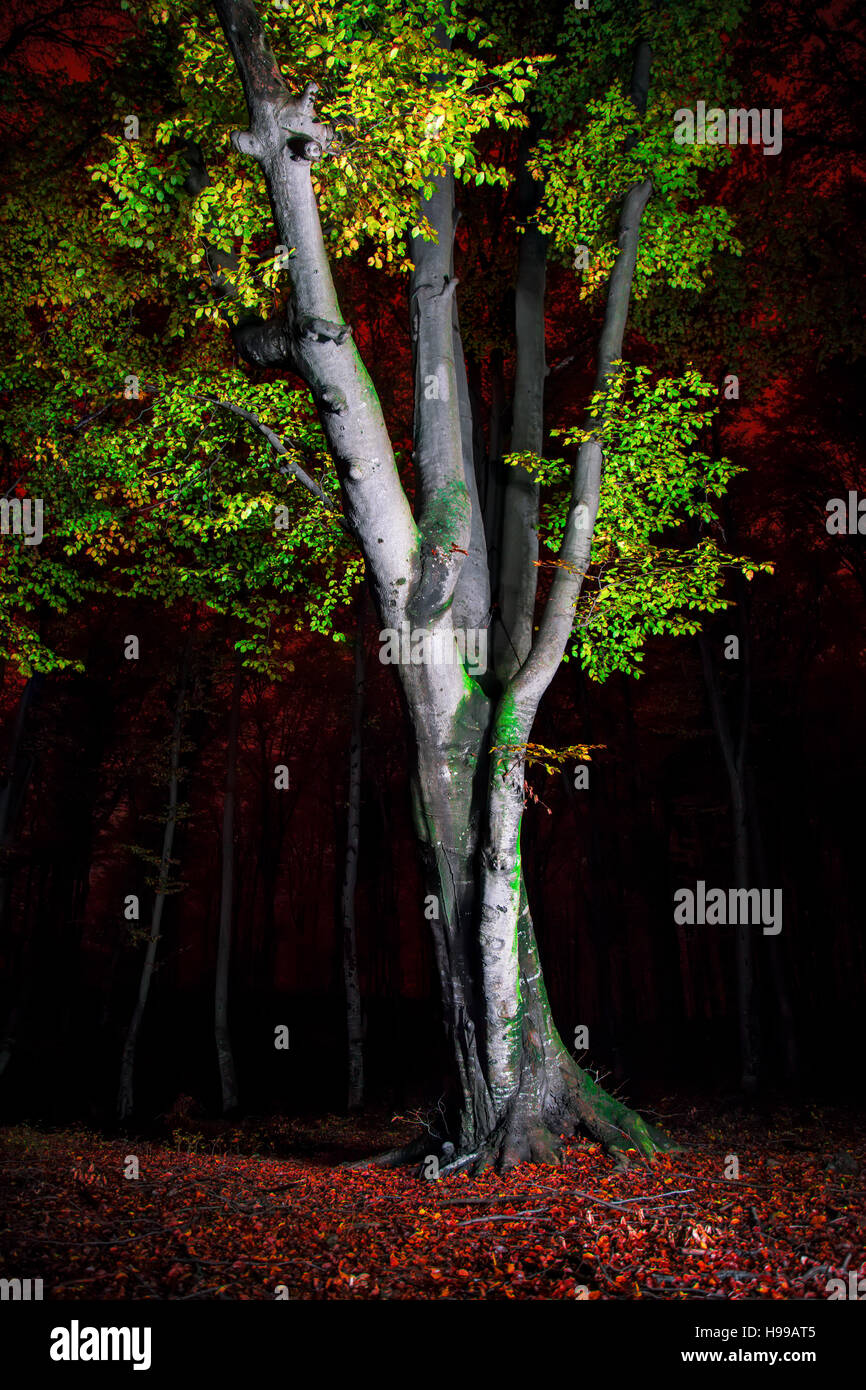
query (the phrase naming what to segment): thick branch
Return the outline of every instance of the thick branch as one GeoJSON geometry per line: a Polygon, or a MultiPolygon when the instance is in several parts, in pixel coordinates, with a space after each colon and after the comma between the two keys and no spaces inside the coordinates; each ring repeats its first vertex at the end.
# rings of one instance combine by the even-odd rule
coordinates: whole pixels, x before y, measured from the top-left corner
{"type": "Polygon", "coordinates": [[[415,372],[414,459],[419,484],[417,510],[421,538],[420,577],[407,609],[408,616],[420,627],[450,606],[469,545],[471,530],[471,505],[464,471],[463,448],[456,372],[453,321],[453,298],[457,282],[451,274],[452,245],[455,226],[453,176],[450,172],[436,178],[433,196],[422,205],[422,212],[438,235],[436,243],[420,237],[413,238],[410,310],[415,372]]]}
{"type": "Polygon", "coordinates": [[[452,298],[453,349],[460,421],[464,476],[471,506],[471,519],[468,551],[455,586],[452,616],[454,627],[465,631],[486,629],[489,623],[491,607],[491,581],[483,514],[480,499],[476,466],[477,444],[476,424],[473,414],[455,294],[452,298]]]}
{"type": "MultiPolygon", "coordinates": [[[[521,137],[518,169],[519,217],[525,228],[520,237],[515,295],[515,332],[516,360],[511,451],[542,454],[544,434],[544,389],[546,374],[545,334],[546,238],[532,222],[543,192],[543,186],[529,175],[526,161],[539,132],[534,126],[521,137]]],[[[497,674],[504,684],[525,661],[531,647],[537,584],[539,486],[528,469],[510,466],[505,487],[499,590],[499,620],[495,653],[497,674]]]]}
{"type": "MultiPolygon", "coordinates": [[[[558,557],[558,567],[531,653],[511,684],[511,692],[528,723],[526,738],[539,700],[561,663],[573,626],[575,609],[590,562],[592,539],[599,505],[603,459],[600,441],[591,438],[580,446],[573,476],[571,504],[558,557]]],[[[605,389],[616,361],[620,359],[637,256],[641,219],[652,192],[652,183],[648,179],[632,187],[625,197],[619,223],[619,253],[611,275],[599,347],[595,391],[605,389]]],[[[632,98],[639,111],[645,110],[650,56],[649,45],[643,40],[637,46],[632,83],[632,98]]]]}
{"type": "Polygon", "coordinates": [[[309,166],[328,146],[332,132],[315,118],[313,85],[294,98],[287,93],[252,0],[214,0],[214,7],[229,43],[246,95],[251,129],[232,136],[235,148],[260,163],[271,202],[279,243],[295,248],[287,266],[293,295],[289,331],[292,363],[312,392],[341,484],[349,524],[362,546],[375,590],[380,616],[391,627],[399,624],[405,608],[405,598],[417,577],[418,533],[398,475],[392,449],[376,392],[341,314],[327,256],[309,166]],[[317,324],[326,324],[333,332],[318,332],[317,324]]]}

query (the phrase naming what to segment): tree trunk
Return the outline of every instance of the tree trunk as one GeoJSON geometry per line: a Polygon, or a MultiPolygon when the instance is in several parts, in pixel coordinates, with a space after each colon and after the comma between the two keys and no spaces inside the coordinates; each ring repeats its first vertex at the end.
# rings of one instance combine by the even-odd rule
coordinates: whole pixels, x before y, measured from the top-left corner
{"type": "MultiPolygon", "coordinates": [[[[781,1045],[785,1079],[792,1086],[799,1081],[800,1067],[795,1018],[786,971],[781,954],[781,936],[768,939],[767,945],[771,977],[782,1031],[781,1045]]],[[[748,828],[751,862],[761,888],[771,887],[761,828],[761,817],[752,769],[746,771],[746,820],[748,828]]]]}
{"type": "Polygon", "coordinates": [[[35,754],[28,746],[25,736],[27,723],[32,707],[38,698],[45,679],[44,675],[38,674],[28,678],[20,694],[7,760],[7,768],[0,794],[0,923],[3,922],[12,887],[12,870],[11,853],[35,762],[35,754]]]}
{"type": "MultiPolygon", "coordinates": [[[[35,753],[27,747],[26,730],[28,716],[46,678],[38,674],[28,678],[19,698],[7,760],[6,774],[0,793],[0,927],[4,923],[13,888],[13,851],[28,789],[35,765],[35,753]]],[[[32,967],[35,957],[33,932],[27,932],[22,946],[17,985],[18,997],[10,1008],[0,1045],[0,1077],[5,1072],[14,1052],[19,1027],[32,987],[32,967]]]]}
{"type": "Polygon", "coordinates": [[[357,881],[360,834],[362,750],[362,727],[365,685],[363,638],[364,603],[359,601],[355,642],[352,718],[349,759],[348,807],[344,872],[341,898],[343,975],[346,1003],[348,1083],[347,1088],[347,1107],[350,1112],[362,1108],[364,1094],[363,1024],[357,953],[355,896],[357,881]]]}
{"type": "Polygon", "coordinates": [[[170,748],[169,799],[164,831],[158,882],[151,923],[150,936],[142,968],[137,999],[128,1030],[122,1055],[117,1106],[119,1120],[129,1119],[134,1107],[134,1074],[137,1042],[149,995],[162,928],[162,921],[168,886],[177,818],[179,777],[183,722],[192,650],[192,634],[190,632],[181,666],[174,722],[170,748]]]}
{"type": "MultiPolygon", "coordinates": [[[[539,134],[535,123],[521,135],[518,157],[518,219],[526,225],[520,237],[515,292],[515,339],[516,355],[511,452],[542,455],[544,438],[544,389],[547,372],[545,342],[546,238],[531,221],[542,197],[543,185],[529,176],[526,165],[529,153],[539,134]]],[[[530,651],[537,584],[539,487],[530,470],[518,465],[506,469],[502,519],[498,619],[495,629],[495,669],[503,682],[519,668],[530,651]]]]}
{"type": "Polygon", "coordinates": [[[238,657],[233,680],[227,746],[226,775],[223,809],[220,913],[214,1001],[214,1031],[221,1086],[223,1115],[227,1115],[237,1110],[239,1101],[236,1071],[228,1023],[228,990],[234,891],[234,846],[238,743],[243,681],[242,665],[238,657]]]}
{"type": "MultiPolygon", "coordinates": [[[[736,743],[720,689],[718,674],[705,633],[701,632],[698,639],[709,702],[714,726],[723,754],[730,788],[735,887],[749,889],[749,839],[746,786],[744,773],[749,711],[749,678],[748,665],[743,672],[741,727],[736,743]]],[[[750,923],[737,924],[735,942],[741,1075],[741,1087],[746,1094],[752,1094],[757,1088],[760,1070],[760,1049],[753,948],[750,923]]]]}

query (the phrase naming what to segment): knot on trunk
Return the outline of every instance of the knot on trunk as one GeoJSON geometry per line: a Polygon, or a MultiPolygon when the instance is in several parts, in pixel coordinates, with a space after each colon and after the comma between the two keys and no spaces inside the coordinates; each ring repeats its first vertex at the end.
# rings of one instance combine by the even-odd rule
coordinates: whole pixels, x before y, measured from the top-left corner
{"type": "Polygon", "coordinates": [[[251,131],[233,131],[230,137],[230,141],[234,149],[240,154],[249,156],[259,160],[263,158],[265,150],[259,135],[251,131]]]}
{"type": "Polygon", "coordinates": [[[328,385],[318,386],[313,384],[314,395],[321,411],[330,414],[343,414],[347,408],[347,399],[343,391],[337,387],[328,385]]]}
{"type": "Polygon", "coordinates": [[[413,341],[419,338],[422,306],[432,306],[443,309],[448,307],[455,294],[459,281],[459,277],[450,277],[446,274],[443,278],[441,288],[437,288],[436,284],[427,281],[416,284],[410,296],[410,320],[413,341]]]}
{"type": "Polygon", "coordinates": [[[310,162],[315,162],[321,159],[323,152],[323,146],[319,141],[297,132],[289,132],[287,143],[289,149],[294,159],[310,162]]]}
{"type": "Polygon", "coordinates": [[[317,161],[334,140],[333,127],[317,120],[315,112],[315,98],[319,90],[315,83],[309,83],[299,96],[285,100],[275,112],[276,123],[287,142],[294,158],[309,161],[317,161]]]}
{"type": "Polygon", "coordinates": [[[318,161],[333,141],[334,132],[331,126],[316,120],[314,98],[318,91],[316,84],[310,82],[299,97],[287,98],[276,104],[268,104],[258,109],[252,130],[232,132],[231,143],[238,153],[252,157],[261,163],[276,156],[280,150],[287,147],[293,159],[309,163],[318,161]]]}
{"type": "Polygon", "coordinates": [[[256,366],[271,367],[291,365],[293,361],[292,338],[289,325],[285,318],[264,320],[257,316],[246,316],[232,330],[232,339],[236,349],[242,358],[256,366]]]}
{"type": "Polygon", "coordinates": [[[298,338],[303,341],[313,341],[321,343],[330,342],[340,345],[353,333],[351,325],[336,323],[310,315],[298,315],[296,330],[298,338]]]}

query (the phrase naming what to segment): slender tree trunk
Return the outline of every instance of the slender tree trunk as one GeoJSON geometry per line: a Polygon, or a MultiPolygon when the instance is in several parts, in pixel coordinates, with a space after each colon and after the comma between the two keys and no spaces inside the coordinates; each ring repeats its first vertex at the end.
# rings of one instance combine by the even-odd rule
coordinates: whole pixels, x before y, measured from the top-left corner
{"type": "Polygon", "coordinates": [[[228,1021],[228,992],[234,893],[234,851],[238,745],[243,681],[242,665],[238,657],[233,680],[228,734],[225,789],[223,807],[221,885],[219,928],[214,1001],[214,1031],[221,1086],[223,1115],[236,1111],[239,1103],[237,1079],[228,1021]]]}
{"type": "MultiPolygon", "coordinates": [[[[721,747],[728,776],[731,804],[735,887],[749,889],[749,841],[745,771],[749,708],[749,667],[744,667],[740,732],[736,742],[723,700],[717,671],[705,632],[700,632],[698,640],[713,723],[721,747]]],[[[748,922],[737,924],[735,942],[738,1013],[742,1090],[749,1095],[757,1089],[760,1070],[760,1049],[752,929],[748,922]]]]}
{"type": "MultiPolygon", "coordinates": [[[[530,177],[526,167],[529,154],[540,133],[535,124],[521,135],[518,157],[518,217],[526,226],[520,237],[515,295],[515,334],[516,356],[511,452],[542,455],[544,436],[544,391],[547,372],[545,342],[546,239],[531,220],[541,200],[544,186],[530,177]]],[[[519,668],[530,651],[537,584],[539,487],[530,470],[518,465],[507,468],[504,491],[499,578],[499,620],[495,627],[495,669],[503,682],[519,668]]]]}
{"type": "Polygon", "coordinates": [[[35,762],[35,755],[28,749],[25,735],[28,717],[44,683],[44,675],[38,674],[28,678],[19,697],[7,759],[6,773],[0,793],[0,924],[4,920],[12,886],[11,853],[35,762]]]}
{"type": "Polygon", "coordinates": [[[14,810],[21,798],[21,767],[24,730],[29,707],[33,700],[38,677],[31,676],[25,683],[18,700],[7,759],[7,765],[2,787],[0,787],[0,846],[6,849],[9,832],[14,820],[14,810]]]}
{"type": "MultiPolygon", "coordinates": [[[[789,1084],[797,1083],[800,1072],[799,1052],[797,1043],[796,1024],[785,967],[781,953],[781,936],[768,939],[767,944],[771,977],[782,1028],[782,1053],[785,1077],[789,1084]]],[[[752,770],[748,768],[746,774],[746,817],[749,833],[749,841],[751,860],[760,888],[770,888],[770,882],[762,833],[760,811],[752,770]]]]}
{"type": "Polygon", "coordinates": [[[488,366],[490,405],[488,437],[486,458],[479,477],[479,496],[487,543],[491,596],[494,603],[493,615],[496,620],[491,626],[494,637],[494,653],[497,639],[496,634],[501,627],[496,598],[500,591],[501,561],[501,545],[506,468],[502,461],[505,451],[506,421],[508,410],[505,386],[502,348],[495,348],[490,355],[488,366]]]}
{"type": "Polygon", "coordinates": [[[142,968],[137,999],[127,1033],[122,1056],[117,1106],[118,1119],[127,1120],[134,1109],[134,1076],[137,1042],[149,995],[162,928],[162,922],[168,886],[177,818],[182,733],[192,650],[192,634],[190,634],[182,661],[170,749],[169,799],[164,831],[158,882],[151,922],[150,936],[142,968]]]}
{"type": "MultiPolygon", "coordinates": [[[[28,716],[44,682],[44,675],[34,675],[29,678],[23,688],[18,702],[7,759],[6,775],[0,793],[0,927],[5,921],[13,887],[13,849],[35,763],[35,755],[28,749],[25,735],[28,716]]],[[[31,989],[32,966],[35,960],[32,933],[26,933],[21,951],[19,973],[16,986],[18,997],[10,1008],[0,1045],[0,1077],[4,1073],[14,1052],[18,1030],[31,989]]]]}
{"type": "Polygon", "coordinates": [[[364,1095],[363,1021],[357,954],[355,893],[357,884],[360,831],[362,754],[362,729],[365,683],[363,640],[364,603],[359,601],[355,642],[352,717],[349,759],[348,806],[346,836],[346,848],[341,900],[343,977],[346,1003],[348,1076],[347,1105],[350,1112],[362,1108],[364,1095]]]}

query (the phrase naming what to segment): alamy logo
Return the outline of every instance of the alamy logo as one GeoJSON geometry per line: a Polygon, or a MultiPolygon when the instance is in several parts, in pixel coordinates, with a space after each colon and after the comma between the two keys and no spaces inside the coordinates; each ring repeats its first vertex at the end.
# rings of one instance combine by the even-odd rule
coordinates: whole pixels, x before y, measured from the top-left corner
{"type": "Polygon", "coordinates": [[[11,497],[0,498],[0,531],[4,536],[9,534],[24,535],[26,545],[36,545],[41,543],[44,534],[43,527],[43,499],[11,497]]]}
{"type": "Polygon", "coordinates": [[[674,892],[674,923],[687,925],[702,924],[717,925],[762,924],[764,935],[778,935],[782,928],[782,889],[706,889],[705,881],[699,880],[694,891],[685,887],[674,892]]]}
{"type": "Polygon", "coordinates": [[[848,490],[847,499],[837,498],[829,499],[824,508],[829,513],[825,523],[828,534],[866,534],[866,497],[860,498],[856,490],[848,490]]]}
{"type": "Polygon", "coordinates": [[[412,630],[408,621],[404,621],[399,632],[395,629],[384,629],[378,634],[381,645],[379,656],[381,664],[424,665],[442,666],[463,664],[471,674],[484,674],[487,669],[487,629],[470,630],[454,629],[430,632],[425,629],[412,630]]]}
{"type": "Polygon", "coordinates": [[[151,1344],[152,1332],[150,1328],[110,1327],[80,1327],[78,1320],[72,1320],[70,1327],[55,1327],[51,1333],[50,1358],[56,1361],[132,1361],[134,1370],[148,1370],[151,1365],[151,1344]]]}
{"type": "Polygon", "coordinates": [[[762,144],[764,155],[776,155],[782,150],[782,109],[737,108],[726,111],[713,107],[707,110],[705,101],[698,101],[695,112],[688,108],[680,108],[674,114],[674,139],[676,143],[723,145],[748,144],[762,144]]]}
{"type": "Polygon", "coordinates": [[[0,1279],[0,1301],[41,1301],[43,1297],[43,1279],[0,1279]]]}
{"type": "Polygon", "coordinates": [[[854,1300],[861,1300],[866,1299],[866,1279],[860,1278],[856,1271],[849,1271],[847,1289],[843,1278],[833,1278],[827,1281],[825,1287],[830,1301],[847,1299],[854,1300]]]}

